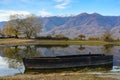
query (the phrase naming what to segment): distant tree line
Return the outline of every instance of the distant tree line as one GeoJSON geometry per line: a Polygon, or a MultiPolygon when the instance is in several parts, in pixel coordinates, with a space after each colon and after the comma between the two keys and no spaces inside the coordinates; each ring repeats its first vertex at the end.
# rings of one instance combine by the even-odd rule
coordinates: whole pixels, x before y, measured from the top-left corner
{"type": "MultiPolygon", "coordinates": [[[[110,30],[105,30],[107,31],[104,31],[103,35],[98,37],[94,36],[90,37],[87,38],[87,40],[102,40],[107,42],[111,42],[114,41],[113,36],[112,38],[112,34],[110,30]]],[[[77,35],[79,36],[75,39],[82,40],[86,40],[85,38],[87,37],[83,34],[79,34],[81,35],[77,35]]],[[[117,40],[119,40],[118,38],[117,40]]]]}
{"type": "Polygon", "coordinates": [[[57,34],[59,35],[51,36],[52,35],[44,36],[36,37],[36,39],[45,40],[69,40],[69,38],[62,34],[57,34]]]}

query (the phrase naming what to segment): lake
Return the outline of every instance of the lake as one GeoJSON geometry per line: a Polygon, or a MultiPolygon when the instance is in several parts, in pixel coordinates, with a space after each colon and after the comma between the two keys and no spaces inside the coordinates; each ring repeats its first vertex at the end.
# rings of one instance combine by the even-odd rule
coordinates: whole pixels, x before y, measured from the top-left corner
{"type": "Polygon", "coordinates": [[[89,54],[90,51],[92,55],[93,54],[98,54],[113,55],[113,67],[108,71],[113,72],[119,72],[120,70],[120,47],[119,45],[115,45],[109,44],[111,45],[97,46],[81,45],[39,45],[23,46],[6,46],[0,45],[0,76],[9,76],[17,74],[21,74],[24,73],[24,69],[25,70],[23,65],[22,58],[38,57],[41,56],[48,56],[52,57],[55,56],[72,55],[85,54],[89,54]]]}

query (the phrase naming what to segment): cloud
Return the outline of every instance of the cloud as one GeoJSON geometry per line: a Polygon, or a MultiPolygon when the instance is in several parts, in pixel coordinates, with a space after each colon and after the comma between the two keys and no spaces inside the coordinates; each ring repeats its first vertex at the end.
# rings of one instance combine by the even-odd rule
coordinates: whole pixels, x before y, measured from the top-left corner
{"type": "Polygon", "coordinates": [[[0,21],[8,21],[9,19],[10,14],[11,15],[18,14],[29,15],[30,13],[31,12],[24,11],[20,11],[8,10],[0,10],[0,21]]]}
{"type": "Polygon", "coordinates": [[[45,17],[52,16],[52,13],[51,13],[44,9],[43,9],[39,11],[40,15],[40,16],[45,17]]]}
{"type": "Polygon", "coordinates": [[[53,0],[59,4],[55,5],[55,8],[60,9],[64,9],[70,4],[71,0],[53,0]]]}

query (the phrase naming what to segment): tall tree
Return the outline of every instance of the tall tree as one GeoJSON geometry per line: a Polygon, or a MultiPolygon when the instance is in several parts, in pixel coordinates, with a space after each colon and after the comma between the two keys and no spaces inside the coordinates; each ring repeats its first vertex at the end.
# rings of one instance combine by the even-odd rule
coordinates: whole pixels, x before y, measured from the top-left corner
{"type": "Polygon", "coordinates": [[[13,35],[14,30],[12,26],[11,22],[7,22],[4,26],[2,30],[2,34],[6,36],[6,37],[10,37],[14,35],[14,33],[13,35]]]}
{"type": "Polygon", "coordinates": [[[23,26],[22,24],[23,28],[23,31],[24,35],[28,38],[34,37],[38,37],[37,36],[42,29],[43,28],[41,20],[36,16],[34,15],[30,15],[26,17],[23,21],[23,26]]]}
{"type": "Polygon", "coordinates": [[[15,36],[13,37],[18,38],[18,36],[23,35],[21,36],[26,36],[27,38],[36,37],[37,37],[37,36],[42,29],[42,23],[40,19],[40,18],[37,17],[37,16],[30,14],[32,15],[26,15],[28,16],[22,15],[14,14],[16,15],[11,15],[10,17],[10,21],[7,22],[4,27],[3,30],[2,30],[5,35],[10,36],[15,36]]]}
{"type": "Polygon", "coordinates": [[[23,16],[19,15],[15,14],[17,15],[10,15],[10,21],[6,22],[6,23],[3,28],[3,30],[2,30],[4,35],[9,36],[14,36],[15,38],[19,38],[18,37],[20,34],[21,33],[20,30],[22,28],[21,23],[22,19],[20,18],[23,16]]]}
{"type": "Polygon", "coordinates": [[[15,15],[11,15],[10,17],[10,21],[12,25],[13,29],[13,33],[16,39],[17,37],[18,39],[18,37],[21,33],[22,26],[21,23],[22,25],[22,20],[24,17],[24,15],[20,15],[16,14],[15,15]]]}

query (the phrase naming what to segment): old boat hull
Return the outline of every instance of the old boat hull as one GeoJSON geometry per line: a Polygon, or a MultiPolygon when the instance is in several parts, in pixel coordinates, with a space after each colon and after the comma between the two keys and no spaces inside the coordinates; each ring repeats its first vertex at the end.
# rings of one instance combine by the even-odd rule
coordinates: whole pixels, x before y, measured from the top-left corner
{"type": "Polygon", "coordinates": [[[86,67],[105,67],[109,68],[107,67],[112,67],[113,61],[113,56],[111,55],[80,55],[78,56],[62,56],[58,57],[60,56],[56,57],[36,57],[30,58],[26,59],[28,58],[23,58],[23,62],[26,70],[46,70],[61,69],[75,68],[86,67]]]}

